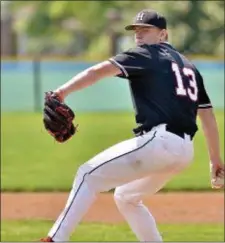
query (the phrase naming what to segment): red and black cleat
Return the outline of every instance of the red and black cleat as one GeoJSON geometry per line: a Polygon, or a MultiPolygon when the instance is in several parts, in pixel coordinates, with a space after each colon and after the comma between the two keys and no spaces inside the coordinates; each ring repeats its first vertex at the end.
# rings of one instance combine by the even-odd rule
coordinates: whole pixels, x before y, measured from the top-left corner
{"type": "Polygon", "coordinates": [[[43,242],[55,242],[50,238],[52,237],[46,237],[48,238],[44,238],[39,241],[43,242]]]}

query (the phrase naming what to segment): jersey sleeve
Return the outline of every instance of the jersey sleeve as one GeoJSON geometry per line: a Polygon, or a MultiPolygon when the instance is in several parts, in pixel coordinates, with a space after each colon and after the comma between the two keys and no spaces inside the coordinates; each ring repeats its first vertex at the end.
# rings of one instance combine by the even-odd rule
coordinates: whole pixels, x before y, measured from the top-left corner
{"type": "Polygon", "coordinates": [[[151,63],[151,53],[146,51],[145,49],[140,47],[136,47],[110,58],[109,61],[115,65],[121,70],[122,74],[118,75],[118,77],[124,78],[128,78],[128,77],[142,74],[146,72],[150,69],[151,63]]]}
{"type": "Polygon", "coordinates": [[[212,108],[211,100],[210,99],[205,88],[203,79],[202,75],[198,72],[196,73],[198,73],[199,85],[199,94],[198,105],[198,109],[201,109],[212,108]]]}

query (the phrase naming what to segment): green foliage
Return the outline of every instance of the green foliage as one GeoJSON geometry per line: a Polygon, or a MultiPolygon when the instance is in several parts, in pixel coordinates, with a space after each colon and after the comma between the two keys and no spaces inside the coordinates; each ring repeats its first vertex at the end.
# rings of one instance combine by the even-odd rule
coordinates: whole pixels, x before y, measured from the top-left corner
{"type": "MultiPolygon", "coordinates": [[[[64,144],[59,144],[53,141],[52,137],[44,130],[42,122],[42,114],[31,114],[15,113],[7,114],[3,113],[1,119],[2,164],[1,181],[2,190],[7,191],[69,191],[78,167],[93,156],[114,144],[133,137],[132,130],[135,126],[132,113],[97,113],[77,114],[77,122],[80,126],[79,131],[75,137],[64,144]]],[[[194,161],[191,166],[173,179],[165,188],[165,190],[211,190],[209,174],[209,166],[207,149],[200,125],[199,130],[194,141],[195,147],[195,156],[194,161]]],[[[221,138],[221,156],[224,156],[224,112],[221,111],[216,113],[221,138]]]]}
{"type": "MultiPolygon", "coordinates": [[[[159,225],[159,229],[162,234],[163,238],[165,242],[170,241],[177,241],[184,242],[182,241],[189,242],[202,241],[206,242],[211,241],[217,241],[222,242],[224,239],[224,228],[222,224],[178,224],[180,225],[172,224],[163,224],[159,225]]],[[[70,240],[73,241],[89,241],[91,242],[96,241],[103,242],[101,241],[110,242],[120,242],[137,241],[136,237],[127,225],[123,224],[114,225],[110,224],[92,223],[81,223],[77,228],[72,236],[70,240]]],[[[53,223],[52,221],[8,221],[2,220],[1,235],[2,241],[17,241],[15,242],[29,241],[27,242],[37,241],[41,238],[46,236],[49,230],[53,223]]]]}
{"type": "Polygon", "coordinates": [[[82,58],[86,60],[91,60],[96,61],[97,58],[97,60],[104,59],[108,59],[109,55],[110,57],[109,48],[109,37],[106,35],[100,35],[100,36],[95,38],[90,44],[88,47],[88,49],[83,53],[82,58]],[[97,52],[96,50],[98,50],[98,54],[97,52]]]}
{"type": "MultiPolygon", "coordinates": [[[[21,2],[13,1],[11,4],[12,13],[16,15],[22,11],[28,13],[17,19],[15,26],[18,32],[26,32],[31,39],[31,41],[36,43],[32,48],[32,52],[39,52],[41,47],[37,48],[39,43],[44,51],[56,49],[60,46],[65,49],[69,48],[71,53],[84,52],[95,42],[95,39],[108,33],[109,29],[125,34],[124,27],[127,23],[130,23],[138,11],[147,8],[152,8],[162,13],[168,18],[170,39],[177,47],[182,52],[192,54],[201,53],[219,55],[224,52],[224,1],[199,1],[192,0],[188,1],[93,1],[25,1],[21,2]],[[110,22],[109,15],[113,8],[120,19],[116,20],[110,22]],[[81,35],[85,40],[85,44],[80,37],[81,35]],[[23,29],[19,28],[21,22],[23,29]],[[80,47],[80,42],[84,44],[80,47]]],[[[95,48],[96,55],[99,56],[99,49],[95,48]]],[[[106,50],[110,46],[104,46],[106,50]]]]}
{"type": "Polygon", "coordinates": [[[179,33],[176,31],[177,27],[182,26],[183,30],[183,35],[181,35],[182,41],[179,41],[177,46],[180,51],[184,53],[194,53],[216,54],[220,54],[221,49],[215,48],[220,42],[224,42],[224,7],[222,10],[220,1],[194,1],[187,1],[186,3],[187,5],[185,11],[177,11],[171,7],[168,18],[172,28],[173,28],[173,35],[177,35],[179,33]]]}

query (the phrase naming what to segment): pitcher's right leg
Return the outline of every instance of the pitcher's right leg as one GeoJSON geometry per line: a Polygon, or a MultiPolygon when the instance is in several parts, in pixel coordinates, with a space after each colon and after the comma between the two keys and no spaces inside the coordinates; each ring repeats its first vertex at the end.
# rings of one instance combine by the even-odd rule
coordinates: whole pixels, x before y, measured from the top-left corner
{"type": "Polygon", "coordinates": [[[161,173],[152,175],[146,178],[140,179],[129,183],[119,187],[115,189],[114,197],[116,204],[120,212],[126,220],[132,230],[140,241],[146,241],[163,242],[162,237],[159,232],[154,218],[146,206],[142,203],[141,199],[146,195],[151,195],[160,190],[173,175],[172,171],[171,173],[161,173]]]}

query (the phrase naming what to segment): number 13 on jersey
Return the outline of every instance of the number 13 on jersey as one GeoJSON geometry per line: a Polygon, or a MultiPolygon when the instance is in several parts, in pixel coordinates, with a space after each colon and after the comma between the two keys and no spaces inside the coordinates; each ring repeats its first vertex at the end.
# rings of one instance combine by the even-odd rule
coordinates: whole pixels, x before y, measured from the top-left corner
{"type": "Polygon", "coordinates": [[[176,94],[182,96],[187,96],[193,101],[197,101],[198,97],[198,90],[195,73],[194,72],[192,69],[183,67],[185,68],[182,69],[183,74],[187,77],[188,77],[189,82],[188,84],[188,88],[185,88],[184,86],[184,82],[181,74],[180,69],[177,63],[172,62],[172,69],[175,74],[176,80],[177,81],[176,94]]]}

